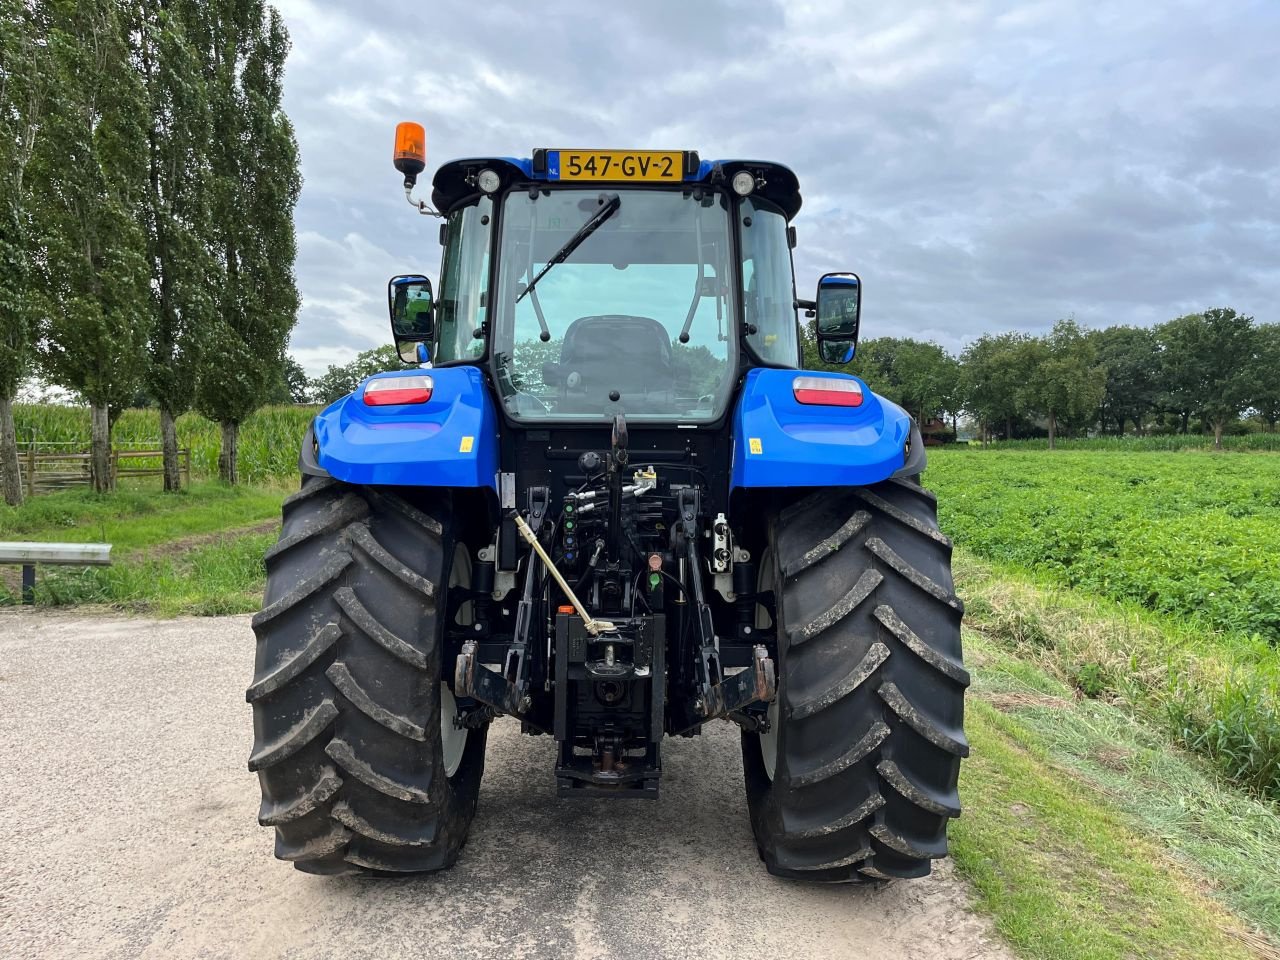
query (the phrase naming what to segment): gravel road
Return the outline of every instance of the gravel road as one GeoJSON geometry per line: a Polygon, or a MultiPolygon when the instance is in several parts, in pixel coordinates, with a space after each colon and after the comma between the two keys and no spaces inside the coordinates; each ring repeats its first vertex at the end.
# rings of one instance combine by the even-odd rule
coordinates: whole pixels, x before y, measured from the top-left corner
{"type": "Polygon", "coordinates": [[[736,729],[721,723],[702,739],[668,741],[660,802],[557,801],[552,783],[552,743],[519,736],[513,723],[502,720],[493,732],[478,816],[458,867],[445,874],[395,881],[316,878],[272,858],[270,831],[257,826],[258,787],[244,766],[252,738],[250,712],[242,696],[251,671],[253,638],[246,617],[157,621],[9,610],[0,619],[0,955],[17,958],[254,957],[622,958],[771,956],[789,958],[1007,958],[986,921],[968,911],[968,892],[945,863],[927,880],[872,888],[801,886],[769,878],[757,859],[745,810],[736,729]]]}

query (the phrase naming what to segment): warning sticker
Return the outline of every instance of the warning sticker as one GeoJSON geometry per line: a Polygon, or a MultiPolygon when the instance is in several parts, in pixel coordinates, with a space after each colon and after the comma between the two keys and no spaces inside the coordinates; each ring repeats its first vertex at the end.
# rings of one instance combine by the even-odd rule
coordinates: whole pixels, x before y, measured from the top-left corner
{"type": "Polygon", "coordinates": [[[459,451],[461,453],[469,453],[473,451],[474,437],[472,436],[462,436],[459,451]]]}
{"type": "Polygon", "coordinates": [[[756,455],[762,454],[762,443],[760,438],[753,438],[749,438],[749,450],[751,454],[756,455]]]}

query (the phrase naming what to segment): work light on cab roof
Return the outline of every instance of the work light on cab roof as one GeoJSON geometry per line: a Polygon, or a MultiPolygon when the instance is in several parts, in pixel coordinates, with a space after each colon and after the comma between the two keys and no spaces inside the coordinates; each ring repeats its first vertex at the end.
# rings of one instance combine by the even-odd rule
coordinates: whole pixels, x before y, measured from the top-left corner
{"type": "MultiPolygon", "coordinates": [[[[561,797],[655,798],[660,786],[664,737],[699,735],[715,719],[738,725],[755,846],[772,874],[835,883],[923,875],[946,850],[946,823],[960,812],[956,784],[964,740],[960,610],[934,500],[920,485],[926,451],[910,415],[838,367],[853,357],[861,328],[862,282],[854,272],[821,276],[813,300],[796,298],[791,252],[801,200],[796,174],[776,161],[704,158],[692,149],[543,147],[522,158],[490,155],[452,160],[435,168],[429,205],[412,197],[427,160],[422,126],[398,126],[393,158],[414,209],[441,218],[439,288],[420,270],[392,277],[387,291],[391,330],[403,367],[374,375],[316,416],[299,453],[304,489],[286,501],[282,539],[268,556],[267,606],[258,616],[252,759],[263,793],[260,821],[277,829],[276,854],[315,874],[416,872],[447,868],[459,857],[476,805],[490,722],[503,714],[556,742],[549,776],[561,797]],[[825,370],[803,369],[816,349],[825,370]]],[[[697,828],[698,811],[675,811],[697,828]]]]}

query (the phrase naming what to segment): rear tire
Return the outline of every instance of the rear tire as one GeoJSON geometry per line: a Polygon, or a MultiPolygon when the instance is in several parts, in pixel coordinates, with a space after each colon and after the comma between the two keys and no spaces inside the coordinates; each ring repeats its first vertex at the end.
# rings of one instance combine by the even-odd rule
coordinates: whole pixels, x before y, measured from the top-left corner
{"type": "Polygon", "coordinates": [[[960,624],[963,607],[953,590],[950,541],[937,530],[936,499],[913,478],[863,488],[821,491],[783,508],[770,519],[769,549],[761,564],[762,576],[771,576],[778,617],[779,693],[768,736],[744,732],[742,744],[748,800],[757,845],[770,873],[796,879],[843,882],[927,876],[932,860],[946,855],[946,822],[960,813],[957,783],[960,761],[969,752],[962,728],[964,691],[970,679],[962,664],[960,624]]]}
{"type": "Polygon", "coordinates": [[[303,871],[320,874],[417,872],[443,869],[454,864],[473,818],[483,768],[486,728],[469,730],[463,742],[442,727],[442,654],[447,585],[464,575],[458,555],[449,491],[430,491],[427,503],[416,506],[389,490],[351,486],[328,478],[305,477],[301,490],[284,501],[282,536],[266,557],[268,576],[263,610],[252,619],[257,641],[255,677],[246,695],[253,708],[255,741],[248,768],[258,773],[262,794],[259,822],[276,829],[275,854],[303,871]]]}

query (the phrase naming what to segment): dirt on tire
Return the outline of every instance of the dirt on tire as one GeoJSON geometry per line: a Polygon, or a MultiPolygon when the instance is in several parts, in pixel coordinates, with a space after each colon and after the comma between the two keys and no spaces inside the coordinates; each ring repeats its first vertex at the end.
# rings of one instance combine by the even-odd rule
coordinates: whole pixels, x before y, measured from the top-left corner
{"type": "Polygon", "coordinates": [[[756,838],[769,872],[789,878],[848,882],[923,877],[947,851],[946,823],[959,815],[958,766],[969,750],[962,727],[964,693],[970,681],[961,659],[961,601],[955,596],[950,565],[952,542],[938,530],[935,497],[914,481],[890,480],[874,486],[812,494],[787,505],[772,519],[770,540],[779,644],[780,685],[768,752],[763,739],[747,732],[742,739],[743,763],[756,838]]]}

